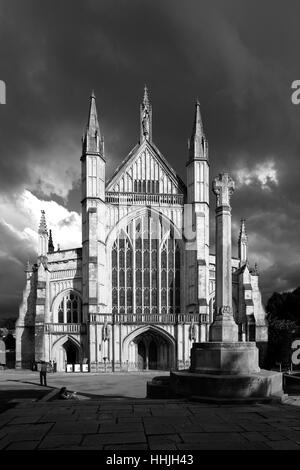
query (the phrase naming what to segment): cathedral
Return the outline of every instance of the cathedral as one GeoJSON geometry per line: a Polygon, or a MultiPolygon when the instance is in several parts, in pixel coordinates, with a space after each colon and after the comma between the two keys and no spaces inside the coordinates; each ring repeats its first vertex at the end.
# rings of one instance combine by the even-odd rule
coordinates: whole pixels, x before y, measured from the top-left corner
{"type": "MultiPolygon", "coordinates": [[[[81,168],[82,246],[71,249],[54,249],[51,231],[47,229],[46,215],[43,210],[38,231],[39,242],[35,264],[26,266],[26,282],[16,327],[16,368],[26,368],[36,361],[56,361],[58,371],[76,371],[105,372],[183,369],[190,366],[190,353],[193,342],[207,341],[215,313],[215,255],[211,253],[209,236],[210,184],[208,145],[203,126],[199,101],[195,105],[194,119],[186,160],[186,176],[183,181],[154,144],[152,132],[152,106],[145,86],[139,114],[140,129],[139,142],[135,145],[110,178],[106,179],[106,160],[103,134],[100,127],[94,93],[90,97],[88,121],[82,142],[81,168]]],[[[257,267],[251,268],[248,261],[248,240],[244,220],[242,220],[238,240],[238,258],[232,258],[232,304],[234,319],[239,327],[239,341],[255,341],[263,357],[268,337],[268,331],[258,281],[257,267]]]]}

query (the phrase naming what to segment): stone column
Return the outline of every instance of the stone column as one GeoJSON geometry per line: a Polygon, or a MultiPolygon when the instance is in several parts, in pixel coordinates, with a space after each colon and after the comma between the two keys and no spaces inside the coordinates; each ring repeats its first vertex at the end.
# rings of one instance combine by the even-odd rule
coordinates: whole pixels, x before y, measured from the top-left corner
{"type": "Polygon", "coordinates": [[[210,341],[215,342],[238,342],[238,327],[233,318],[232,303],[232,282],[231,249],[231,216],[230,197],[234,190],[235,186],[234,182],[227,173],[222,173],[213,180],[213,185],[212,189],[217,198],[216,209],[216,302],[217,314],[215,319],[210,328],[210,341]]]}

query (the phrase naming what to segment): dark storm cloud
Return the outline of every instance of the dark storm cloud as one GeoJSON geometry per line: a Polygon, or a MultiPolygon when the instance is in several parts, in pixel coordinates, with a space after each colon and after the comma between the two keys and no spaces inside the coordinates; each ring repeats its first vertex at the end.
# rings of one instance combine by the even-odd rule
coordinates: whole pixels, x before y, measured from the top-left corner
{"type": "MultiPolygon", "coordinates": [[[[210,149],[211,178],[220,171],[228,170],[236,179],[242,170],[243,176],[232,199],[234,228],[237,233],[240,217],[246,217],[252,259],[262,260],[261,283],[267,296],[274,290],[293,288],[300,284],[300,265],[297,235],[300,231],[299,159],[300,145],[300,108],[291,104],[291,82],[300,78],[300,64],[298,57],[300,3],[296,2],[230,0],[224,1],[188,1],[164,0],[157,2],[143,0],[121,1],[76,1],[0,0],[0,78],[7,84],[7,105],[0,105],[0,193],[12,198],[26,188],[41,199],[52,199],[72,210],[80,211],[80,139],[86,123],[90,90],[95,89],[101,129],[104,134],[109,175],[139,139],[139,105],[144,84],[148,83],[153,109],[153,138],[158,147],[184,179],[187,154],[187,140],[191,132],[195,99],[199,98],[210,149]],[[264,187],[260,176],[270,161],[276,174],[275,180],[270,177],[264,187]]],[[[8,277],[16,275],[20,279],[20,268],[16,264],[3,265],[8,277]]],[[[22,262],[27,256],[28,246],[20,244],[14,256],[22,262]]],[[[9,312],[16,314],[17,305],[14,301],[9,312]]],[[[215,202],[211,194],[212,214],[215,202]]],[[[11,254],[11,244],[4,249],[11,254]]],[[[22,287],[19,279],[16,291],[22,287]]]]}

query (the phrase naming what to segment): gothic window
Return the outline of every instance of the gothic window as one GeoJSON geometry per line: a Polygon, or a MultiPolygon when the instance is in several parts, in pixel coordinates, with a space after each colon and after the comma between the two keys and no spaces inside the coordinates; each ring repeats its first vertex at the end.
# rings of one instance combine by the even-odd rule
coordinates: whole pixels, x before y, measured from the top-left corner
{"type": "Polygon", "coordinates": [[[112,303],[113,313],[132,313],[132,305],[133,301],[132,288],[132,248],[126,234],[122,232],[113,245],[112,254],[112,303]]]}
{"type": "Polygon", "coordinates": [[[64,296],[59,305],[58,310],[57,319],[58,317],[58,323],[81,323],[81,301],[78,295],[74,293],[70,292],[64,296]]]}
{"type": "Polygon", "coordinates": [[[159,191],[159,184],[158,180],[134,180],[134,187],[133,185],[134,192],[139,193],[158,193],[159,191]]]}
{"type": "Polygon", "coordinates": [[[161,238],[166,235],[167,228],[163,227],[162,221],[151,219],[148,214],[138,218],[131,222],[115,241],[112,250],[112,313],[116,313],[157,314],[180,313],[180,248],[172,233],[167,236],[165,242],[161,245],[161,238]],[[128,234],[132,235],[131,241],[128,234]]]}
{"type": "Polygon", "coordinates": [[[171,235],[163,244],[161,250],[161,308],[163,313],[180,313],[180,249],[178,243],[171,235]]]}
{"type": "Polygon", "coordinates": [[[58,316],[58,322],[60,323],[64,323],[64,318],[63,305],[63,301],[62,301],[59,307],[58,316]]]}

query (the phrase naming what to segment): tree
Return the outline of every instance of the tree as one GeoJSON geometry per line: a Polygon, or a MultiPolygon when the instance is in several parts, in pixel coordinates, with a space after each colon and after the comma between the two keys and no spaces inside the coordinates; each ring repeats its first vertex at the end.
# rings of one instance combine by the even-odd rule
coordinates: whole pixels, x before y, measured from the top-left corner
{"type": "Polygon", "coordinates": [[[268,354],[268,363],[270,368],[279,362],[286,366],[290,366],[291,350],[291,345],[292,341],[300,332],[300,287],[293,291],[280,293],[274,292],[268,301],[266,308],[269,327],[268,354]]]}

